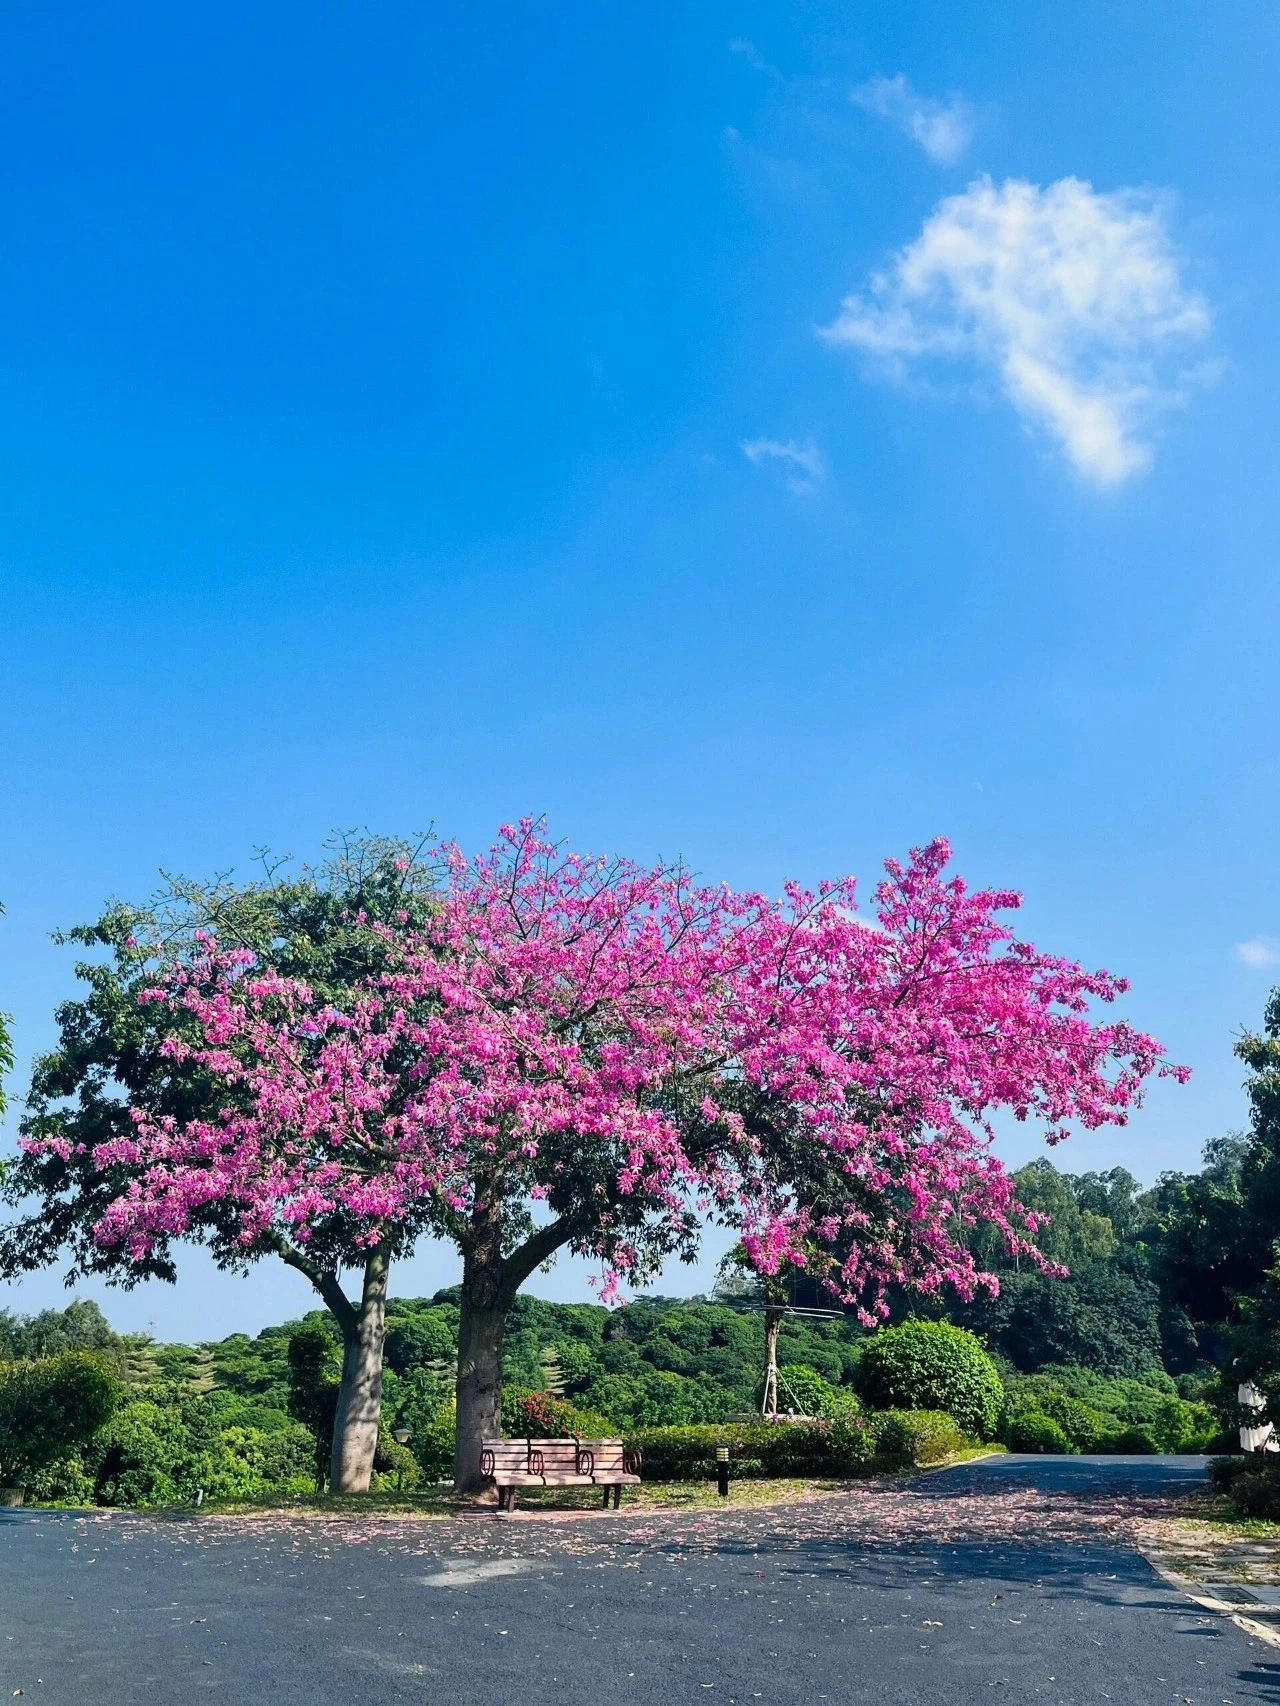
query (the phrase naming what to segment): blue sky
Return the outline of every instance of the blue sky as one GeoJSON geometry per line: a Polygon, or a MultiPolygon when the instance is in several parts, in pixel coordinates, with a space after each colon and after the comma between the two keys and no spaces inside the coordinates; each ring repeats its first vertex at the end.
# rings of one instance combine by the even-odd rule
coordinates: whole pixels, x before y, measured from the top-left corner
{"type": "MultiPolygon", "coordinates": [[[[161,867],[203,874],[247,863],[258,844],[313,854],[333,827],[436,828],[476,845],[503,819],[538,811],[582,847],[684,856],[706,875],[761,886],[854,869],[944,832],[973,880],[1022,887],[1034,940],[1132,978],[1130,1013],[1196,1069],[1190,1087],[1159,1089],[1128,1133],[1080,1140],[1056,1158],[1069,1166],[1192,1167],[1204,1140],[1245,1120],[1232,1036],[1257,1019],[1280,960],[1276,875],[1277,441],[1277,16],[1263,4],[1191,5],[660,4],[592,4],[525,6],[18,7],[9,18],[1,103],[0,568],[4,583],[0,989],[25,1059],[48,1040],[72,958],[47,938],[114,895],[145,896],[161,867]]],[[[254,1327],[309,1303],[295,1275],[220,1280],[196,1257],[179,1288],[110,1298],[118,1321],[179,1337],[254,1327]]],[[[0,1292],[0,1306],[32,1308],[63,1296],[53,1275],[0,1292]]],[[[418,1291],[456,1278],[452,1258],[427,1253],[399,1282],[418,1291]]],[[[582,1296],[584,1273],[567,1265],[540,1290],[582,1296]]]]}

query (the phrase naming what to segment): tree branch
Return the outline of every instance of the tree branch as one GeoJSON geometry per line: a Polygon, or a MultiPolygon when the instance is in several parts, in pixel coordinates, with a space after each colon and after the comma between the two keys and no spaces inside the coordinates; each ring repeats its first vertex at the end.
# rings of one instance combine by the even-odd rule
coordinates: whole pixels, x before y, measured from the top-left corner
{"type": "Polygon", "coordinates": [[[359,1320],[359,1311],[346,1296],[336,1274],[321,1268],[287,1242],[282,1236],[276,1234],[271,1239],[270,1246],[286,1264],[303,1274],[312,1284],[336,1319],[344,1335],[354,1330],[359,1320]]]}
{"type": "Polygon", "coordinates": [[[518,1289],[534,1270],[541,1265],[571,1238],[573,1229],[571,1221],[566,1217],[562,1217],[536,1231],[503,1262],[502,1294],[509,1301],[513,1299],[518,1289]]]}

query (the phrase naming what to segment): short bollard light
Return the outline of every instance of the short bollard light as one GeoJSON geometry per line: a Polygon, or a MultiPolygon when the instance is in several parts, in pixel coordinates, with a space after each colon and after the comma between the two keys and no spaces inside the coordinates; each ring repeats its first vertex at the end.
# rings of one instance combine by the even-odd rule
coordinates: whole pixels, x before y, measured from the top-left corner
{"type": "MultiPolygon", "coordinates": [[[[412,1437],[411,1430],[403,1426],[399,1426],[392,1429],[392,1438],[399,1445],[403,1447],[407,1446],[412,1437]]],[[[402,1492],[404,1471],[400,1466],[397,1477],[397,1490],[402,1492]]]]}
{"type": "Polygon", "coordinates": [[[720,1497],[727,1497],[729,1493],[729,1449],[726,1445],[716,1449],[716,1462],[718,1493],[720,1497]]]}

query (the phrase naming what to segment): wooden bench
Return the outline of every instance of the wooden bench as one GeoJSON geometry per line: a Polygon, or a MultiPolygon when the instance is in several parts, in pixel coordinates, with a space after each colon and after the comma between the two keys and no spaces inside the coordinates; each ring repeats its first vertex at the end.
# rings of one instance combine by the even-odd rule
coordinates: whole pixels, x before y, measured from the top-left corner
{"type": "Polygon", "coordinates": [[[584,1469],[589,1469],[593,1483],[602,1488],[604,1508],[608,1507],[611,1492],[615,1510],[620,1507],[621,1490],[624,1485],[639,1485],[641,1480],[642,1455],[639,1450],[626,1451],[622,1439],[611,1439],[584,1442],[580,1448],[579,1461],[584,1469]]]}
{"type": "Polygon", "coordinates": [[[487,1439],[482,1442],[479,1471],[497,1487],[499,1510],[512,1511],[521,1487],[600,1486],[606,1508],[612,1492],[614,1508],[619,1508],[622,1485],[640,1484],[640,1453],[625,1452],[622,1440],[581,1441],[575,1438],[530,1439],[487,1439]]]}
{"type": "Polygon", "coordinates": [[[480,1458],[480,1471],[482,1475],[493,1480],[498,1490],[499,1509],[514,1509],[516,1490],[523,1486],[540,1486],[544,1484],[540,1475],[534,1475],[530,1469],[528,1440],[487,1439],[482,1442],[480,1458]]]}

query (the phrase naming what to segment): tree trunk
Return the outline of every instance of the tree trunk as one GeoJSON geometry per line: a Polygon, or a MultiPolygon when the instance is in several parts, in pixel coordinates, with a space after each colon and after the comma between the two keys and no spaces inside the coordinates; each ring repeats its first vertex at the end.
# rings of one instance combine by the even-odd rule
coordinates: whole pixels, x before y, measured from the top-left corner
{"type": "Polygon", "coordinates": [[[389,1262],[384,1246],[377,1247],[366,1260],[360,1304],[349,1317],[342,1320],[344,1348],[341,1382],[336,1403],[331,1464],[331,1488],[337,1494],[357,1494],[369,1491],[378,1435],[382,1392],[386,1302],[389,1262]]]}
{"type": "Polygon", "coordinates": [[[522,1245],[507,1255],[503,1255],[501,1218],[491,1202],[479,1200],[473,1212],[468,1236],[463,1244],[464,1264],[460,1304],[459,1349],[456,1396],[455,1488],[463,1492],[479,1491],[484,1484],[479,1465],[482,1440],[501,1434],[502,1351],[508,1315],[519,1289],[532,1272],[571,1239],[571,1222],[561,1217],[531,1233],[522,1245]]]}
{"type": "Polygon", "coordinates": [[[783,1314],[782,1308],[766,1304],[764,1315],[765,1327],[765,1372],[762,1402],[762,1416],[776,1417],[778,1409],[778,1373],[777,1350],[783,1314]]]}
{"type": "Polygon", "coordinates": [[[483,1485],[479,1464],[483,1438],[496,1437],[501,1433],[502,1354],[507,1316],[511,1301],[504,1286],[501,1260],[468,1257],[465,1261],[460,1312],[455,1461],[454,1470],[455,1487],[462,1492],[478,1491],[483,1485]]]}

